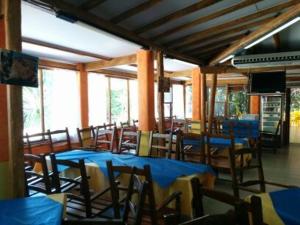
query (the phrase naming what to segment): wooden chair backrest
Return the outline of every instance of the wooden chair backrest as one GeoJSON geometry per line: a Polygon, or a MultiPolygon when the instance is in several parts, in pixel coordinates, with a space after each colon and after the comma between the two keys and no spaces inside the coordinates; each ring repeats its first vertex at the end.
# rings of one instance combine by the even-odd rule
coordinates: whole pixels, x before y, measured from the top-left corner
{"type": "Polygon", "coordinates": [[[137,130],[138,126],[139,120],[133,120],[132,123],[133,121],[133,126],[136,127],[137,130]]]}
{"type": "Polygon", "coordinates": [[[105,130],[106,129],[107,129],[111,130],[118,127],[117,126],[116,122],[115,121],[114,123],[110,123],[108,124],[104,123],[105,130]]]}
{"type": "Polygon", "coordinates": [[[51,152],[63,151],[72,149],[70,136],[69,133],[67,126],[64,130],[60,130],[50,131],[49,134],[50,144],[51,148],[51,152]]]}
{"type": "Polygon", "coordinates": [[[103,150],[112,152],[113,150],[114,145],[116,136],[116,128],[111,129],[107,129],[103,130],[99,128],[98,128],[96,132],[94,146],[95,147],[100,150],[103,150]]]}
{"type": "Polygon", "coordinates": [[[143,208],[146,196],[147,194],[150,208],[151,218],[152,224],[156,224],[155,203],[153,190],[153,186],[151,174],[149,165],[145,165],[143,169],[139,169],[135,167],[123,166],[116,166],[112,165],[112,161],[107,161],[107,166],[110,185],[111,189],[112,201],[114,212],[114,217],[120,220],[121,216],[120,210],[121,208],[121,201],[116,174],[126,174],[130,175],[129,183],[127,187],[127,193],[125,201],[125,207],[122,220],[126,222],[128,218],[129,213],[133,211],[134,219],[134,224],[137,225],[141,224],[142,217],[144,208],[143,208]],[[132,201],[132,198],[134,190],[137,190],[138,194],[138,199],[137,204],[132,201]],[[141,177],[146,177],[144,182],[141,177]]]}
{"type": "Polygon", "coordinates": [[[52,190],[51,189],[51,180],[50,176],[51,176],[48,169],[46,159],[46,155],[43,154],[39,155],[28,154],[24,154],[25,172],[25,176],[27,196],[29,195],[29,190],[31,189],[48,194],[51,194],[52,190]],[[42,189],[31,186],[30,182],[32,177],[39,177],[41,178],[39,182],[44,184],[45,189],[42,189]],[[39,164],[41,168],[41,173],[38,171],[33,170],[35,165],[36,165],[39,164]]]}
{"type": "Polygon", "coordinates": [[[155,149],[156,151],[156,156],[160,154],[161,156],[165,156],[166,155],[170,158],[171,158],[172,144],[172,133],[168,134],[165,134],[155,133],[152,131],[150,132],[149,147],[149,156],[153,156],[154,154],[155,149]]]}
{"type": "Polygon", "coordinates": [[[33,154],[35,154],[35,148],[44,147],[46,148],[44,152],[42,153],[50,153],[51,151],[51,145],[49,137],[49,131],[50,133],[49,129],[47,132],[43,133],[30,134],[30,136],[27,132],[26,135],[23,137],[24,141],[24,153],[33,154]]]}
{"type": "Polygon", "coordinates": [[[184,156],[183,156],[185,148],[184,144],[184,140],[187,139],[194,141],[199,141],[199,146],[198,153],[202,155],[202,158],[200,160],[201,163],[205,163],[205,138],[204,133],[199,134],[193,133],[181,133],[180,154],[181,152],[182,158],[183,160],[184,158],[184,156]]]}
{"type": "Polygon", "coordinates": [[[89,127],[80,129],[81,128],[77,128],[77,133],[80,146],[81,147],[92,147],[94,143],[95,135],[95,128],[92,126],[89,127]]]}
{"type": "Polygon", "coordinates": [[[186,126],[186,120],[184,119],[173,119],[172,122],[171,127],[171,131],[173,132],[175,132],[179,130],[185,131],[184,130],[186,126]]]}
{"type": "Polygon", "coordinates": [[[84,201],[86,209],[86,216],[89,217],[92,215],[91,202],[91,195],[89,185],[89,180],[88,182],[89,177],[87,175],[85,164],[83,159],[78,160],[78,162],[76,162],[69,160],[65,160],[57,159],[54,153],[51,153],[50,155],[53,174],[53,182],[55,189],[56,193],[69,192],[69,189],[64,189],[68,187],[68,185],[73,184],[73,187],[78,186],[80,187],[80,192],[84,199],[84,201]],[[73,178],[67,177],[63,175],[63,171],[59,171],[59,166],[65,166],[74,171],[77,171],[76,174],[79,174],[79,177],[73,178]]]}
{"type": "MultiPolygon", "coordinates": [[[[203,195],[208,197],[227,204],[232,206],[235,208],[235,212],[237,224],[244,225],[249,225],[251,220],[253,225],[263,225],[262,206],[260,198],[256,196],[252,196],[250,203],[249,203],[231,195],[227,194],[227,193],[214,190],[211,190],[203,188],[198,178],[193,178],[191,181],[193,195],[193,199],[192,203],[194,212],[194,217],[199,217],[204,216],[203,201],[203,195]],[[248,214],[249,211],[252,214],[248,214]]],[[[190,224],[194,224],[192,220],[191,223],[184,223],[185,225],[190,224]]]]}
{"type": "Polygon", "coordinates": [[[141,131],[135,131],[137,132],[131,131],[126,131],[125,129],[121,129],[119,143],[119,152],[121,153],[124,148],[126,150],[135,149],[137,156],[139,153],[140,143],[141,135],[141,131]]]}

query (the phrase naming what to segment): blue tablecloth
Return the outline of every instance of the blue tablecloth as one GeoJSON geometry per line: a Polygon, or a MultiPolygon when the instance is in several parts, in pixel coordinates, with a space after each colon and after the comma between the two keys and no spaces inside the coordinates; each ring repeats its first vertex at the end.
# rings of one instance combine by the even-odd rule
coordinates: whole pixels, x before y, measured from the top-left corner
{"type": "Polygon", "coordinates": [[[257,120],[224,120],[222,124],[222,129],[224,134],[231,134],[229,133],[233,132],[234,136],[240,138],[254,138],[254,139],[258,138],[260,134],[259,131],[259,121],[257,120]]]}
{"type": "MultiPolygon", "coordinates": [[[[225,147],[229,147],[231,143],[231,141],[230,139],[216,138],[211,138],[210,141],[211,144],[216,146],[225,147]]],[[[195,148],[200,147],[201,143],[201,141],[200,140],[190,139],[184,139],[183,141],[183,145],[191,145],[195,148]]],[[[244,146],[248,145],[248,139],[244,138],[234,138],[234,143],[237,144],[242,144],[244,146]]],[[[205,141],[206,142],[207,142],[206,138],[205,141]]]]}
{"type": "Polygon", "coordinates": [[[294,189],[290,189],[279,191],[277,191],[269,193],[270,196],[275,210],[278,215],[284,223],[286,225],[299,225],[300,223],[300,191],[299,187],[294,189]]]}
{"type": "Polygon", "coordinates": [[[151,168],[151,172],[153,180],[161,187],[165,188],[171,185],[178,177],[191,175],[194,174],[198,174],[209,173],[214,174],[213,170],[210,166],[202,164],[197,164],[179,161],[162,158],[158,158],[140,157],[132,155],[113,154],[108,152],[105,152],[93,154],[88,153],[86,154],[80,150],[75,150],[73,151],[56,154],[58,159],[76,160],[77,159],[84,158],[88,162],[93,162],[97,164],[105,176],[109,175],[107,174],[106,160],[111,160],[114,165],[135,166],[139,168],[143,168],[143,166],[148,164],[151,168]]]}
{"type": "Polygon", "coordinates": [[[32,197],[12,200],[8,200],[0,201],[0,224],[3,225],[60,225],[63,217],[63,205],[51,199],[46,196],[40,197],[32,197]]]}

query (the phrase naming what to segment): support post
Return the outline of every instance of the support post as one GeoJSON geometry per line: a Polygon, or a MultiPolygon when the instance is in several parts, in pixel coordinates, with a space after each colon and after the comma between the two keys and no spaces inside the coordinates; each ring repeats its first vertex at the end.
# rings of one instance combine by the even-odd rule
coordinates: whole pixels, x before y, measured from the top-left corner
{"type": "Polygon", "coordinates": [[[150,131],[154,129],[155,118],[154,113],[154,69],[153,56],[153,52],[149,50],[144,50],[142,49],[137,52],[137,59],[138,69],[137,73],[138,83],[138,88],[139,110],[139,129],[142,131],[150,131]]]}
{"type": "Polygon", "coordinates": [[[201,102],[202,99],[201,96],[202,91],[201,93],[202,88],[201,85],[201,72],[199,67],[192,69],[192,119],[195,120],[201,120],[201,111],[202,107],[201,102]]]}
{"type": "MultiPolygon", "coordinates": [[[[158,101],[158,127],[159,133],[165,133],[165,126],[164,107],[164,92],[158,90],[157,103],[158,101]]],[[[156,53],[157,63],[157,69],[158,81],[160,78],[164,78],[164,70],[163,55],[162,51],[158,50],[156,53]]]]}
{"type": "Polygon", "coordinates": [[[207,93],[206,82],[206,73],[201,73],[201,130],[202,132],[206,132],[206,97],[207,93]]]}
{"type": "MultiPolygon", "coordinates": [[[[24,197],[24,168],[23,145],[23,119],[22,96],[22,86],[9,85],[7,88],[8,119],[9,143],[9,154],[10,176],[12,196],[15,197],[24,197]]],[[[6,48],[10,50],[18,51],[22,51],[21,38],[21,0],[4,0],[4,18],[5,24],[6,44],[6,48]]]]}
{"type": "Polygon", "coordinates": [[[81,120],[81,124],[82,128],[90,126],[89,125],[89,116],[88,97],[88,74],[85,68],[85,65],[83,64],[78,64],[79,76],[79,81],[80,99],[80,104],[81,120]]]}
{"type": "Polygon", "coordinates": [[[260,114],[260,96],[250,96],[250,114],[260,114]]]}
{"type": "Polygon", "coordinates": [[[214,117],[215,101],[216,92],[217,82],[217,75],[215,72],[212,76],[212,81],[210,101],[210,109],[208,121],[208,133],[212,133],[212,125],[214,117]]]}

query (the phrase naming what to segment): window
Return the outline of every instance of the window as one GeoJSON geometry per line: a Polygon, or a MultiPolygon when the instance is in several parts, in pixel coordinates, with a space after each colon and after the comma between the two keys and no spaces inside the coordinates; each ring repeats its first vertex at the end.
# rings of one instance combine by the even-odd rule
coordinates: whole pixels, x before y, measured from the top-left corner
{"type": "Polygon", "coordinates": [[[89,124],[92,125],[96,126],[100,125],[109,121],[109,107],[108,82],[108,78],[103,75],[95,73],[89,73],[88,76],[88,85],[89,107],[89,124]]]}
{"type": "MultiPolygon", "coordinates": [[[[28,133],[29,134],[38,133],[42,131],[42,114],[41,105],[40,84],[39,87],[40,88],[23,87],[23,110],[24,130],[24,134],[28,133]]],[[[40,76],[40,70],[39,72],[39,78],[40,76]]]]}
{"type": "Polygon", "coordinates": [[[185,87],[186,93],[185,92],[186,103],[185,108],[186,106],[186,118],[192,118],[192,86],[190,85],[185,87]]]}
{"type": "Polygon", "coordinates": [[[45,129],[55,130],[58,129],[63,129],[68,126],[70,132],[75,132],[76,128],[80,126],[80,114],[79,93],[77,72],[68,70],[55,69],[53,70],[43,70],[44,106],[45,120],[45,129]]]}
{"type": "MultiPolygon", "coordinates": [[[[214,115],[217,116],[224,116],[225,114],[226,95],[226,87],[217,87],[216,92],[215,100],[215,104],[214,115]]],[[[208,102],[210,102],[211,88],[208,88],[207,91],[207,96],[208,102]]],[[[210,108],[208,103],[207,112],[207,114],[209,114],[210,108]]]]}
{"type": "Polygon", "coordinates": [[[184,86],[182,85],[174,84],[173,87],[173,115],[177,117],[178,118],[184,118],[184,86]]]}
{"type": "Polygon", "coordinates": [[[120,122],[124,122],[129,120],[128,115],[128,91],[127,80],[123,79],[121,79],[111,78],[111,121],[116,122],[119,124],[120,122]]]}
{"type": "Polygon", "coordinates": [[[232,87],[229,89],[228,114],[230,117],[235,116],[233,117],[239,116],[244,113],[247,113],[248,111],[248,98],[246,88],[236,87],[234,88],[232,87]]]}
{"type": "Polygon", "coordinates": [[[137,120],[138,118],[138,85],[137,80],[130,80],[129,83],[129,89],[130,97],[129,95],[130,107],[130,120],[137,120]]]}

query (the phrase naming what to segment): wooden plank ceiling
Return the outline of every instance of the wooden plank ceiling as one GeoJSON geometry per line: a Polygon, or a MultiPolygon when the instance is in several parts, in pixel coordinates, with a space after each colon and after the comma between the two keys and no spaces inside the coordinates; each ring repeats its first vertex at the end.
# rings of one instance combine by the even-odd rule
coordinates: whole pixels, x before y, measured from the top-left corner
{"type": "Polygon", "coordinates": [[[269,22],[299,2],[299,0],[207,0],[187,0],[183,1],[169,0],[75,0],[25,0],[56,12],[63,12],[68,16],[89,24],[142,45],[146,48],[161,49],[167,56],[202,65],[208,65],[211,59],[220,59],[220,52],[232,46],[236,46],[238,41],[246,38],[265,24],[269,22]]]}

